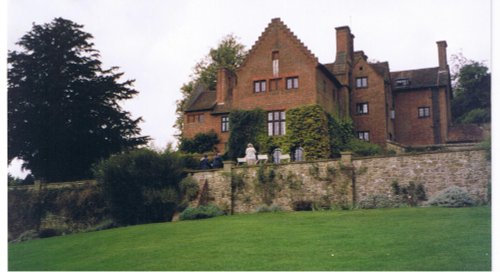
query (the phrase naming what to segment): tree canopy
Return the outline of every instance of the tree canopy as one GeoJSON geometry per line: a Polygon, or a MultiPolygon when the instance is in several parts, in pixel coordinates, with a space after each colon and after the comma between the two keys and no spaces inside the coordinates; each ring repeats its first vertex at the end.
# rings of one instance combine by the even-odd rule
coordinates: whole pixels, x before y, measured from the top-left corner
{"type": "Polygon", "coordinates": [[[8,155],[9,161],[16,157],[24,161],[24,168],[30,169],[37,179],[43,179],[47,181],[59,181],[86,178],[91,175],[90,167],[93,163],[114,153],[129,149],[147,143],[149,137],[140,135],[138,125],[142,118],[132,119],[130,113],[122,109],[119,102],[131,98],[139,92],[133,88],[133,80],[119,81],[123,74],[118,72],[118,68],[102,69],[98,50],[94,49],[91,34],[82,31],[83,26],[62,18],[56,18],[52,22],[41,25],[33,24],[33,28],[17,42],[21,51],[8,51],[8,155]]]}
{"type": "Polygon", "coordinates": [[[202,84],[209,90],[215,90],[217,77],[217,72],[219,68],[225,68],[234,73],[246,56],[246,52],[244,46],[238,40],[236,36],[229,34],[223,38],[216,48],[211,48],[208,55],[206,56],[195,65],[191,76],[191,80],[182,86],[181,90],[183,97],[175,103],[178,105],[176,109],[177,119],[174,127],[182,131],[183,125],[183,116],[186,105],[193,91],[198,84],[202,84]]]}
{"type": "Polygon", "coordinates": [[[485,123],[491,121],[491,75],[488,71],[488,68],[482,63],[475,61],[469,60],[461,55],[454,55],[453,59],[456,64],[453,68],[454,99],[452,101],[452,115],[457,123],[485,123]]]}

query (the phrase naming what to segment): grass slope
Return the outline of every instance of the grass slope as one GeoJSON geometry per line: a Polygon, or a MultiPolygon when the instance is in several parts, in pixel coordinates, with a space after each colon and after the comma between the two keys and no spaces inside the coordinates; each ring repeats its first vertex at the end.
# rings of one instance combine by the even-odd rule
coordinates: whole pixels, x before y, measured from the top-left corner
{"type": "Polygon", "coordinates": [[[437,208],[412,208],[344,211],[273,213],[227,216],[204,220],[144,225],[44,239],[9,245],[9,270],[491,270],[491,211],[489,207],[455,209],[437,208]]]}

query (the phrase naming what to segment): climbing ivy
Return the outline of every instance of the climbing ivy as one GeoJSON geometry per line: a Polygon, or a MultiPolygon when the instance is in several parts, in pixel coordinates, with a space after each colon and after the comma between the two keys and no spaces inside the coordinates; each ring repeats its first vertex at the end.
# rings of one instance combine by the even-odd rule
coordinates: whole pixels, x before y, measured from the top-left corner
{"type": "Polygon", "coordinates": [[[229,120],[230,134],[228,142],[228,156],[233,159],[244,156],[246,147],[248,143],[252,143],[258,152],[262,153],[262,143],[266,142],[268,137],[266,131],[266,112],[261,109],[255,109],[253,110],[233,110],[229,115],[229,120]]]}
{"type": "Polygon", "coordinates": [[[325,159],[330,157],[330,145],[328,120],[327,113],[318,105],[308,105],[288,110],[286,114],[287,116],[287,134],[289,146],[294,149],[300,146],[304,148],[306,160],[325,159]]]}

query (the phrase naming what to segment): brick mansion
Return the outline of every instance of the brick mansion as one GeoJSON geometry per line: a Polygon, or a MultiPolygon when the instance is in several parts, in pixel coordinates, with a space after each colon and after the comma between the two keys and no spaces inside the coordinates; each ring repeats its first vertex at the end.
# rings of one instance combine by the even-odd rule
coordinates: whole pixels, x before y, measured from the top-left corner
{"type": "Polygon", "coordinates": [[[274,18],[269,24],[250,50],[246,58],[234,74],[224,68],[218,71],[216,90],[208,90],[199,85],[186,105],[184,116],[183,137],[190,138],[201,132],[215,131],[221,141],[217,148],[223,152],[229,137],[229,114],[232,109],[247,110],[261,108],[267,112],[268,135],[273,136],[286,134],[286,110],[305,105],[318,105],[331,115],[343,118],[350,117],[353,122],[357,138],[383,146],[389,141],[411,146],[441,144],[457,141],[457,133],[451,125],[450,101],[452,97],[451,80],[447,57],[447,41],[437,41],[437,67],[402,71],[390,71],[388,62],[371,63],[363,51],[354,51],[354,36],[348,26],[336,27],[336,57],[334,63],[320,63],[317,58],[279,18],[274,18]]]}

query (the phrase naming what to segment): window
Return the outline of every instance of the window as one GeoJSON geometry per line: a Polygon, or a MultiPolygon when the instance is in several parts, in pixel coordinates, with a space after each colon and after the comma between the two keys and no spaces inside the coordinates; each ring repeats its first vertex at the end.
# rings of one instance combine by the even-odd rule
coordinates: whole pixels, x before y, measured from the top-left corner
{"type": "Polygon", "coordinates": [[[272,63],[273,75],[274,77],[278,76],[279,72],[279,51],[273,51],[272,54],[272,63]]]}
{"type": "Polygon", "coordinates": [[[369,131],[358,131],[357,134],[359,139],[365,141],[369,141],[370,139],[369,135],[369,131]]]}
{"type": "Polygon", "coordinates": [[[430,117],[430,107],[419,107],[418,110],[418,118],[425,118],[430,117]]]}
{"type": "Polygon", "coordinates": [[[280,89],[281,81],[281,79],[279,78],[277,79],[270,79],[269,83],[270,81],[269,91],[275,91],[280,89]]]}
{"type": "Polygon", "coordinates": [[[222,116],[221,119],[221,131],[224,132],[228,132],[229,130],[229,117],[227,116],[222,116]]]}
{"type": "Polygon", "coordinates": [[[254,81],[254,91],[255,93],[264,92],[266,91],[266,80],[260,80],[258,81],[254,81]]]}
{"type": "Polygon", "coordinates": [[[399,78],[401,79],[396,79],[396,87],[399,87],[406,86],[410,85],[410,80],[407,78],[399,78]]]}
{"type": "Polygon", "coordinates": [[[286,124],[285,120],[286,120],[285,112],[283,111],[271,111],[273,112],[268,112],[268,135],[271,136],[281,135],[285,135],[286,131],[286,124]]]}
{"type": "Polygon", "coordinates": [[[194,122],[203,123],[204,121],[204,114],[200,113],[202,114],[192,114],[187,116],[187,123],[196,123],[194,122]]]}
{"type": "Polygon", "coordinates": [[[298,77],[289,77],[287,78],[286,79],[286,89],[298,89],[299,84],[298,79],[298,77]]]}
{"type": "Polygon", "coordinates": [[[367,86],[367,77],[360,77],[356,78],[356,88],[366,88],[367,86]]]}
{"type": "Polygon", "coordinates": [[[356,106],[356,114],[360,115],[367,114],[368,114],[368,103],[357,103],[356,106]]]}

